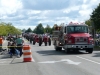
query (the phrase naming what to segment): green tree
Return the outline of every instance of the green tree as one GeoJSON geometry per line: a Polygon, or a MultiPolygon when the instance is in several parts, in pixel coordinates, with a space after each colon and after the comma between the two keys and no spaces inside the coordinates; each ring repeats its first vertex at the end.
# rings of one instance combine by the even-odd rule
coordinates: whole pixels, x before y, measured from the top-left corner
{"type": "Polygon", "coordinates": [[[50,26],[47,24],[48,25],[44,28],[44,32],[47,33],[51,33],[51,29],[52,30],[50,26]]]}
{"type": "Polygon", "coordinates": [[[94,9],[91,15],[91,19],[93,22],[94,26],[97,32],[99,30],[100,26],[100,2],[99,5],[98,4],[97,8],[94,9]]]}
{"type": "Polygon", "coordinates": [[[6,23],[2,22],[1,24],[0,22],[0,35],[2,35],[6,36],[8,34],[21,34],[21,31],[13,26],[11,23],[6,23]]]}
{"type": "Polygon", "coordinates": [[[32,30],[33,29],[29,28],[24,32],[32,32],[32,30]]]}
{"type": "Polygon", "coordinates": [[[40,25],[39,23],[33,31],[34,33],[39,34],[43,34],[44,32],[44,28],[42,24],[40,22],[40,25]]]}
{"type": "Polygon", "coordinates": [[[91,20],[89,19],[90,20],[86,20],[85,23],[86,24],[89,26],[91,26],[91,20]]]}

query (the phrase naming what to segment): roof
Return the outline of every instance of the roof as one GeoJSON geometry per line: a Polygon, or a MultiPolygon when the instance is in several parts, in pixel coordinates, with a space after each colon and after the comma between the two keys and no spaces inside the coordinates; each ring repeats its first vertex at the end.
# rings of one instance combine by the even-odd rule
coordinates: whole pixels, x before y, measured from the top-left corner
{"type": "Polygon", "coordinates": [[[70,24],[66,26],[89,26],[85,24],[78,25],[74,24],[70,25],[70,24]]]}

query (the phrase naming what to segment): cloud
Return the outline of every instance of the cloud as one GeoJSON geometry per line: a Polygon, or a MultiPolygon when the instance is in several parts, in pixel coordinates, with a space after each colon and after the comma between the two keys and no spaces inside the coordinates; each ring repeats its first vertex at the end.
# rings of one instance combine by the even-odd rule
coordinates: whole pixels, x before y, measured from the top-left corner
{"type": "Polygon", "coordinates": [[[14,26],[19,29],[19,28],[22,29],[26,29],[31,28],[32,30],[36,27],[34,26],[25,25],[23,26],[14,26]]]}
{"type": "Polygon", "coordinates": [[[92,12],[99,4],[100,0],[58,0],[60,1],[54,0],[41,0],[43,1],[37,0],[0,0],[0,15],[1,13],[0,17],[1,21],[7,22],[11,22],[15,27],[19,28],[23,29],[21,28],[26,28],[26,29],[30,27],[30,28],[34,29],[39,23],[42,23],[44,27],[48,24],[49,25],[52,27],[55,23],[59,24],[59,26],[62,22],[63,23],[67,24],[72,21],[77,22],[84,22],[84,21],[89,19],[92,12]]]}
{"type": "Polygon", "coordinates": [[[4,15],[8,14],[12,14],[21,9],[22,9],[23,5],[22,7],[22,4],[20,0],[0,0],[0,12],[3,16],[4,13],[4,15]]]}
{"type": "Polygon", "coordinates": [[[24,8],[27,9],[40,10],[58,10],[64,8],[66,8],[68,6],[69,2],[69,0],[58,0],[60,1],[52,0],[41,0],[43,1],[37,0],[22,0],[23,2],[24,8]],[[66,6],[66,4],[67,4],[67,5],[66,6]]]}

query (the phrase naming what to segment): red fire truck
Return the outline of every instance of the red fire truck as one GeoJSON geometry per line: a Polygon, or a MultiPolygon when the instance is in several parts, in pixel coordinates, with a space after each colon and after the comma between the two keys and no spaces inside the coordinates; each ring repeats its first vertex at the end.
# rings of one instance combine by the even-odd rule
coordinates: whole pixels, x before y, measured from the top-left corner
{"type": "Polygon", "coordinates": [[[71,51],[75,51],[75,52],[80,50],[84,50],[89,53],[92,53],[93,51],[94,45],[94,41],[92,37],[89,33],[90,29],[89,31],[89,26],[85,24],[81,23],[80,24],[76,23],[74,23],[70,22],[69,24],[65,26],[64,24],[63,24],[59,26],[54,26],[54,29],[52,37],[53,35],[53,41],[54,47],[56,51],[61,51],[62,49],[62,47],[65,51],[65,52],[69,53],[71,51]]]}

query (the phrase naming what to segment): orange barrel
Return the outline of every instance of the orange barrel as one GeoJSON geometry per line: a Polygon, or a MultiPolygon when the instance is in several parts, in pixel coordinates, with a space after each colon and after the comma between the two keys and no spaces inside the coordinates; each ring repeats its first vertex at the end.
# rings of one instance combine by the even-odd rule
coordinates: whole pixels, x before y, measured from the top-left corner
{"type": "Polygon", "coordinates": [[[23,62],[32,62],[33,61],[32,54],[31,49],[30,51],[30,46],[28,45],[24,45],[23,48],[23,62]]]}

